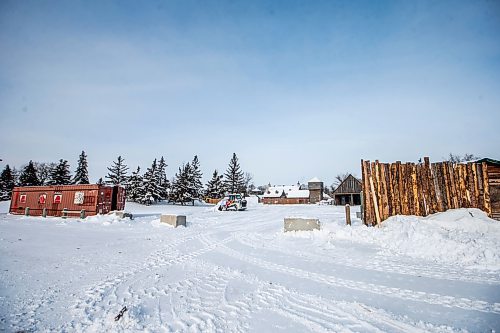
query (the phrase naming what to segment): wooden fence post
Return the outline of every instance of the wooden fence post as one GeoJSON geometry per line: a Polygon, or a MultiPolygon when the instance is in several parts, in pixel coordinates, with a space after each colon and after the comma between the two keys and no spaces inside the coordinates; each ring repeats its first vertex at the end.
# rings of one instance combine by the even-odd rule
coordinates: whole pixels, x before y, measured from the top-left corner
{"type": "Polygon", "coordinates": [[[453,203],[454,204],[450,207],[456,209],[460,208],[459,193],[457,189],[457,184],[458,184],[456,175],[457,175],[456,171],[456,167],[451,163],[447,163],[450,174],[451,188],[451,199],[453,203]]]}
{"type": "Polygon", "coordinates": [[[379,227],[380,221],[381,223],[380,218],[378,206],[377,199],[374,188],[374,184],[372,176],[371,175],[369,180],[370,182],[370,186],[372,194],[372,198],[374,203],[375,216],[376,216],[377,227],[379,227]]]}
{"type": "Polygon", "coordinates": [[[346,225],[351,225],[350,208],[349,204],[346,204],[345,208],[346,218],[346,225]]]}
{"type": "Polygon", "coordinates": [[[443,187],[441,186],[443,179],[442,180],[442,175],[439,171],[441,170],[438,168],[436,163],[432,163],[434,164],[431,164],[431,169],[433,173],[434,181],[434,189],[436,197],[436,211],[439,212],[444,210],[443,197],[443,190],[442,192],[443,187]]]}
{"type": "Polygon", "coordinates": [[[473,183],[474,189],[475,207],[478,208],[480,208],[480,199],[479,187],[478,178],[477,165],[476,163],[472,163],[472,167],[473,179],[474,185],[473,183]]]}
{"type": "Polygon", "coordinates": [[[382,188],[380,178],[380,169],[379,162],[377,159],[375,162],[375,183],[376,187],[375,187],[377,202],[377,204],[379,212],[379,216],[382,220],[384,215],[383,211],[383,207],[382,188]]]}
{"type": "Polygon", "coordinates": [[[479,208],[484,211],[485,210],[484,201],[484,188],[483,181],[482,164],[477,164],[476,166],[478,179],[479,197],[479,208]]]}
{"type": "Polygon", "coordinates": [[[369,169],[370,167],[370,161],[362,161],[362,166],[363,192],[364,212],[363,211],[364,217],[364,221],[365,225],[371,224],[374,222],[372,212],[373,212],[371,202],[371,195],[369,179],[370,175],[369,169]]]}
{"type": "Polygon", "coordinates": [[[404,197],[405,199],[404,187],[403,182],[404,174],[403,174],[401,161],[397,161],[396,164],[398,185],[399,205],[399,213],[403,215],[405,215],[406,208],[405,207],[405,202],[404,197]]]}
{"type": "Polygon", "coordinates": [[[415,215],[420,216],[420,209],[418,192],[417,175],[417,168],[415,164],[412,164],[411,169],[412,191],[413,189],[413,201],[415,209],[414,213],[415,215]]]}
{"type": "Polygon", "coordinates": [[[483,185],[484,209],[490,218],[492,213],[491,208],[490,198],[489,185],[489,179],[487,171],[487,165],[484,161],[482,164],[483,180],[483,185]]]}
{"type": "Polygon", "coordinates": [[[467,186],[468,196],[470,207],[476,208],[477,206],[475,194],[474,180],[474,176],[473,172],[472,163],[468,163],[466,164],[467,176],[467,186]]]}
{"type": "Polygon", "coordinates": [[[389,215],[389,204],[387,192],[387,186],[385,164],[383,163],[379,165],[380,175],[379,182],[380,180],[381,201],[381,205],[382,207],[381,212],[381,216],[382,220],[388,219],[389,215]]]}

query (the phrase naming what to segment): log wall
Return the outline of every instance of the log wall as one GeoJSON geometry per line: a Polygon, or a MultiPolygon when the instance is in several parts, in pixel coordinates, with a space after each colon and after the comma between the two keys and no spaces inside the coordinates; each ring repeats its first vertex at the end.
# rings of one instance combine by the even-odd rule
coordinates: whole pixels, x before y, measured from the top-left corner
{"type": "Polygon", "coordinates": [[[488,167],[487,163],[463,163],[455,164],[448,162],[430,163],[427,156],[422,163],[384,163],[365,161],[361,160],[362,175],[364,218],[365,224],[371,225],[378,224],[389,217],[400,214],[422,216],[457,208],[479,208],[492,217],[492,208],[490,200],[490,187],[488,167]]]}

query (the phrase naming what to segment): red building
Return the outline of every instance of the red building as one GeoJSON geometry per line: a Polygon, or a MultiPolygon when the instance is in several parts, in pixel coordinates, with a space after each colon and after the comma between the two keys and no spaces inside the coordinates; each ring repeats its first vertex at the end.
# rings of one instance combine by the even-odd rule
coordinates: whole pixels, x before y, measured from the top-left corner
{"type": "Polygon", "coordinates": [[[69,185],[16,187],[13,189],[10,209],[10,214],[25,214],[26,208],[29,208],[29,215],[41,216],[45,210],[47,216],[62,216],[64,209],[69,216],[79,215],[83,209],[86,216],[100,214],[105,214],[115,210],[123,210],[125,206],[125,189],[120,186],[106,186],[94,184],[87,185],[69,185]]]}

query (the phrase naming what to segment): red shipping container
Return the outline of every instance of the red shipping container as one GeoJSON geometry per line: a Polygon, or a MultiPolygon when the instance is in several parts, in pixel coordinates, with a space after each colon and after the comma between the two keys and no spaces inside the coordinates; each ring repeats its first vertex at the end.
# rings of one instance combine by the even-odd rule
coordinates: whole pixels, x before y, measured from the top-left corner
{"type": "Polygon", "coordinates": [[[125,206],[125,189],[120,186],[111,186],[92,184],[87,185],[69,185],[16,187],[13,189],[10,209],[10,214],[24,214],[26,208],[29,208],[30,215],[37,216],[41,216],[45,207],[48,216],[62,216],[64,208],[68,212],[68,216],[79,216],[81,210],[85,210],[85,215],[88,216],[99,214],[106,214],[112,211],[119,210],[123,210],[125,206]]]}

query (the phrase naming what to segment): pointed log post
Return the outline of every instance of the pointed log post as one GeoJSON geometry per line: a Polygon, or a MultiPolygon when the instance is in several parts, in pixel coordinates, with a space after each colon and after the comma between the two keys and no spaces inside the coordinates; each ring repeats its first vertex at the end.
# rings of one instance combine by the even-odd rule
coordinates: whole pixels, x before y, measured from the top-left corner
{"type": "Polygon", "coordinates": [[[380,180],[380,171],[379,162],[377,159],[375,162],[375,179],[374,177],[376,195],[377,199],[377,205],[379,209],[379,215],[382,220],[383,218],[383,213],[382,194],[381,195],[382,191],[380,180]]]}
{"type": "Polygon", "coordinates": [[[475,192],[474,179],[473,166],[472,168],[473,163],[467,163],[466,167],[467,169],[467,187],[469,195],[469,199],[470,207],[476,208],[477,204],[476,201],[475,192]]]}
{"type": "Polygon", "coordinates": [[[371,203],[371,193],[369,180],[370,174],[370,161],[363,161],[363,200],[365,204],[364,211],[364,221],[365,225],[371,225],[374,223],[373,206],[371,203]]]}
{"type": "Polygon", "coordinates": [[[480,210],[480,198],[479,187],[478,176],[477,165],[476,163],[472,163],[472,168],[474,187],[474,192],[475,204],[475,208],[479,208],[480,210]]]}
{"type": "Polygon", "coordinates": [[[427,209],[426,207],[427,205],[425,197],[426,193],[426,178],[424,174],[424,172],[423,165],[420,163],[416,165],[417,169],[417,187],[418,193],[419,207],[421,216],[427,216],[427,209]]]}
{"type": "Polygon", "coordinates": [[[482,171],[482,166],[481,164],[477,164],[476,166],[477,172],[477,180],[479,191],[479,206],[478,208],[484,211],[485,211],[484,204],[484,191],[482,171]]]}
{"type": "MultiPolygon", "coordinates": [[[[365,171],[364,167],[365,168],[363,159],[361,159],[361,171],[362,189],[362,193],[364,192],[366,195],[366,189],[365,184],[366,180],[365,171]]],[[[364,196],[361,193],[361,209],[362,219],[365,224],[366,224],[366,211],[367,205],[366,205],[364,196]],[[364,206],[364,210],[363,208],[364,206]]]]}
{"type": "Polygon", "coordinates": [[[374,164],[373,162],[372,165],[372,177],[374,182],[375,188],[374,186],[375,196],[377,200],[378,215],[380,219],[383,219],[383,214],[381,201],[382,201],[381,197],[380,176],[380,172],[379,163],[377,159],[374,164]]]}
{"type": "Polygon", "coordinates": [[[468,181],[467,168],[467,164],[462,164],[462,180],[463,192],[463,196],[465,204],[465,207],[470,208],[471,206],[471,200],[470,193],[468,187],[468,181]]]}
{"type": "Polygon", "coordinates": [[[402,164],[403,172],[403,180],[404,192],[405,198],[404,196],[405,204],[405,215],[411,215],[412,210],[411,209],[411,198],[409,194],[410,193],[409,189],[411,186],[410,181],[408,176],[409,174],[409,167],[408,163],[404,163],[406,164],[402,164]]]}
{"type": "Polygon", "coordinates": [[[451,180],[449,176],[448,169],[448,167],[446,163],[441,163],[441,167],[443,172],[444,180],[444,190],[446,195],[445,197],[446,201],[446,205],[444,209],[447,210],[452,208],[451,197],[452,199],[451,190],[451,180]]]}
{"type": "Polygon", "coordinates": [[[470,201],[469,197],[467,193],[466,178],[466,165],[460,163],[459,168],[460,185],[462,202],[462,207],[469,208],[470,206],[470,201]]]}
{"type": "Polygon", "coordinates": [[[416,205],[413,188],[413,167],[412,163],[407,163],[407,169],[408,189],[408,193],[409,209],[410,215],[416,215],[416,205]]]}
{"type": "Polygon", "coordinates": [[[371,175],[369,180],[370,182],[370,186],[372,194],[372,198],[374,206],[375,213],[377,225],[378,228],[379,226],[381,221],[380,218],[378,206],[377,199],[375,192],[373,178],[371,175]]]}
{"type": "Polygon", "coordinates": [[[388,212],[389,216],[394,216],[395,214],[394,204],[393,199],[394,194],[393,185],[393,178],[391,166],[392,164],[388,163],[386,165],[385,163],[385,168],[387,184],[387,188],[388,206],[388,212]]]}
{"type": "Polygon", "coordinates": [[[402,211],[403,215],[410,215],[410,210],[409,208],[410,204],[408,192],[408,178],[407,174],[408,165],[406,164],[401,164],[401,174],[402,192],[401,197],[402,195],[402,204],[403,202],[402,211]]]}
{"type": "Polygon", "coordinates": [[[405,195],[403,181],[404,177],[404,173],[402,170],[402,166],[401,161],[397,161],[396,163],[397,171],[398,183],[399,203],[399,214],[406,215],[405,212],[405,195]]]}
{"type": "Polygon", "coordinates": [[[440,212],[444,210],[443,206],[442,197],[442,196],[439,184],[440,184],[440,175],[438,170],[438,166],[436,163],[432,163],[434,164],[431,164],[431,169],[433,176],[433,184],[436,197],[436,208],[435,212],[440,212]]]}
{"type": "Polygon", "coordinates": [[[454,204],[450,207],[456,209],[460,208],[459,201],[459,197],[457,189],[457,183],[455,175],[455,168],[453,164],[451,163],[447,163],[450,176],[451,188],[451,199],[453,203],[454,204]]]}
{"type": "Polygon", "coordinates": [[[429,213],[431,214],[436,213],[438,210],[437,196],[435,188],[436,187],[435,176],[432,169],[430,162],[429,157],[424,157],[424,163],[426,176],[428,180],[427,185],[428,196],[429,202],[429,208],[430,206],[429,213]]]}
{"type": "Polygon", "coordinates": [[[382,220],[388,219],[389,215],[389,204],[387,192],[387,184],[385,164],[384,165],[383,163],[379,165],[380,173],[381,192],[382,206],[382,212],[381,216],[382,220]]]}
{"type": "Polygon", "coordinates": [[[464,198],[464,191],[462,181],[462,165],[458,163],[455,170],[458,172],[456,174],[458,182],[457,183],[458,187],[457,187],[459,195],[459,203],[460,207],[458,208],[466,207],[466,204],[464,198]]]}
{"type": "Polygon", "coordinates": [[[420,209],[418,192],[417,175],[417,166],[414,164],[412,164],[411,175],[412,184],[413,196],[413,202],[415,210],[415,215],[420,216],[421,216],[421,212],[420,209]]]}
{"type": "Polygon", "coordinates": [[[387,182],[386,191],[387,196],[388,212],[388,217],[390,216],[394,216],[393,193],[394,193],[392,185],[391,168],[390,169],[391,164],[384,164],[385,174],[386,184],[387,182]]]}
{"type": "Polygon", "coordinates": [[[487,165],[484,161],[482,164],[483,182],[483,189],[484,210],[488,215],[490,218],[492,213],[491,208],[490,198],[489,185],[489,178],[488,174],[487,165]]]}
{"type": "Polygon", "coordinates": [[[400,212],[400,201],[398,183],[397,163],[393,163],[392,165],[391,163],[392,186],[393,194],[392,192],[393,208],[393,214],[396,215],[402,214],[400,212]]]}
{"type": "Polygon", "coordinates": [[[444,211],[448,209],[448,203],[447,198],[448,194],[447,181],[446,182],[444,167],[442,163],[436,163],[436,169],[438,174],[440,178],[438,179],[439,183],[438,184],[442,202],[443,207],[441,211],[444,211]]]}

